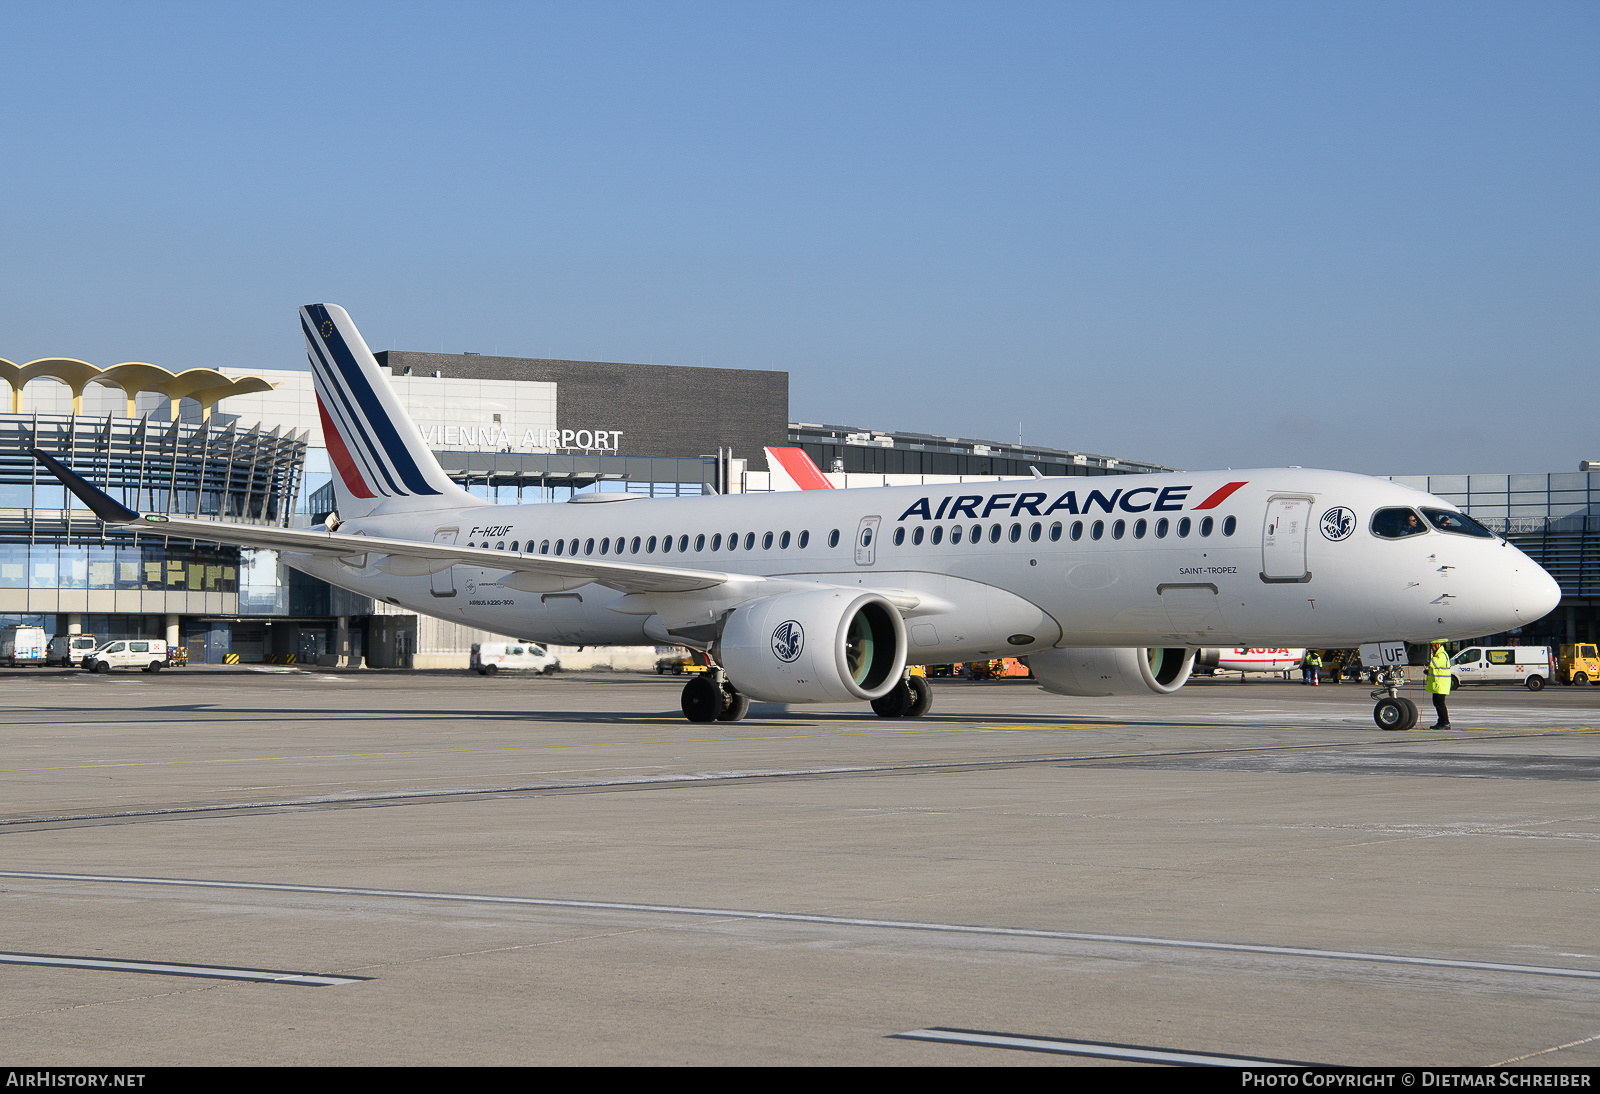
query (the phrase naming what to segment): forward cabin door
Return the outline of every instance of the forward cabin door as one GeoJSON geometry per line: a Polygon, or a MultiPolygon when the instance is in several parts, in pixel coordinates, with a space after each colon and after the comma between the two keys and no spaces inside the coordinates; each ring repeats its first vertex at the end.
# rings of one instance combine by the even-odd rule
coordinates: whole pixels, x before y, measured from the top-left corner
{"type": "Polygon", "coordinates": [[[1262,580],[1271,583],[1292,583],[1309,581],[1312,575],[1307,569],[1306,550],[1312,499],[1298,496],[1274,496],[1269,501],[1264,528],[1262,554],[1263,558],[1262,580]]]}
{"type": "MultiPolygon", "coordinates": [[[[431,575],[431,592],[434,597],[445,598],[457,596],[453,580],[454,566],[431,575]]],[[[454,545],[460,531],[458,527],[436,529],[434,540],[435,545],[454,545]]]]}
{"type": "Polygon", "coordinates": [[[863,517],[858,527],[854,551],[855,563],[860,566],[871,566],[875,563],[876,541],[881,520],[881,515],[863,517]]]}

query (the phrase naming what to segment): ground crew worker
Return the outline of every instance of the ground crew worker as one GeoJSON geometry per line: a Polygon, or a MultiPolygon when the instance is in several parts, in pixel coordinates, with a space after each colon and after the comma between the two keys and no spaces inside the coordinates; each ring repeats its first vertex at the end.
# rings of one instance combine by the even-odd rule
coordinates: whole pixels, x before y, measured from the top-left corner
{"type": "Polygon", "coordinates": [[[1442,643],[1434,642],[1431,647],[1429,659],[1426,670],[1426,689],[1430,694],[1437,716],[1437,724],[1428,728],[1436,730],[1447,730],[1451,728],[1446,700],[1452,686],[1452,675],[1448,656],[1442,643]]]}
{"type": "Polygon", "coordinates": [[[1308,671],[1309,681],[1312,686],[1320,686],[1320,669],[1323,663],[1317,651],[1309,649],[1306,658],[1306,664],[1308,671]]]}

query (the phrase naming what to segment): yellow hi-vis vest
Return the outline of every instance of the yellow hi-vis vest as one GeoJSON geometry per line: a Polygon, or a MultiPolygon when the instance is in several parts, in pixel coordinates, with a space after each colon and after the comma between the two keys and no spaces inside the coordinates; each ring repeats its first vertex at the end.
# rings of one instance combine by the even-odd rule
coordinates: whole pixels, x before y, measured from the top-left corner
{"type": "Polygon", "coordinates": [[[1429,693],[1448,695],[1451,689],[1451,673],[1448,655],[1442,646],[1432,651],[1426,671],[1427,680],[1426,689],[1429,693]]]}

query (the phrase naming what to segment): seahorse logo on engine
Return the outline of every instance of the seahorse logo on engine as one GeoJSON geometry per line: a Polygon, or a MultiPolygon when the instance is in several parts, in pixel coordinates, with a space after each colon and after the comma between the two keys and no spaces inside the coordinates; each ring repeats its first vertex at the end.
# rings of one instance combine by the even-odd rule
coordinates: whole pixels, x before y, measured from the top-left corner
{"type": "Polygon", "coordinates": [[[782,623],[773,631],[771,641],[773,654],[782,662],[790,663],[796,660],[802,651],[804,643],[804,635],[802,626],[795,620],[789,620],[782,623]]]}

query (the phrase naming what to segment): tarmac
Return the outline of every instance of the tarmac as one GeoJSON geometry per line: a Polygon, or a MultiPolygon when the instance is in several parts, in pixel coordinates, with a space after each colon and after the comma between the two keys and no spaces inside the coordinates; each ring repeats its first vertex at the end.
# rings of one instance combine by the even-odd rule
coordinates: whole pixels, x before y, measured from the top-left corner
{"type": "Polygon", "coordinates": [[[1029,681],[934,680],[935,710],[923,720],[883,721],[864,706],[755,707],[742,723],[688,724],[677,709],[681,678],[604,673],[484,678],[472,674],[194,668],[157,673],[0,672],[0,1044],[6,1064],[126,1067],[203,1064],[702,1064],[1093,1065],[1189,1062],[1447,1066],[1600,1066],[1600,689],[1480,687],[1452,695],[1453,731],[1384,733],[1372,723],[1369,687],[1199,680],[1174,696],[1087,700],[1048,696],[1029,681]]]}

